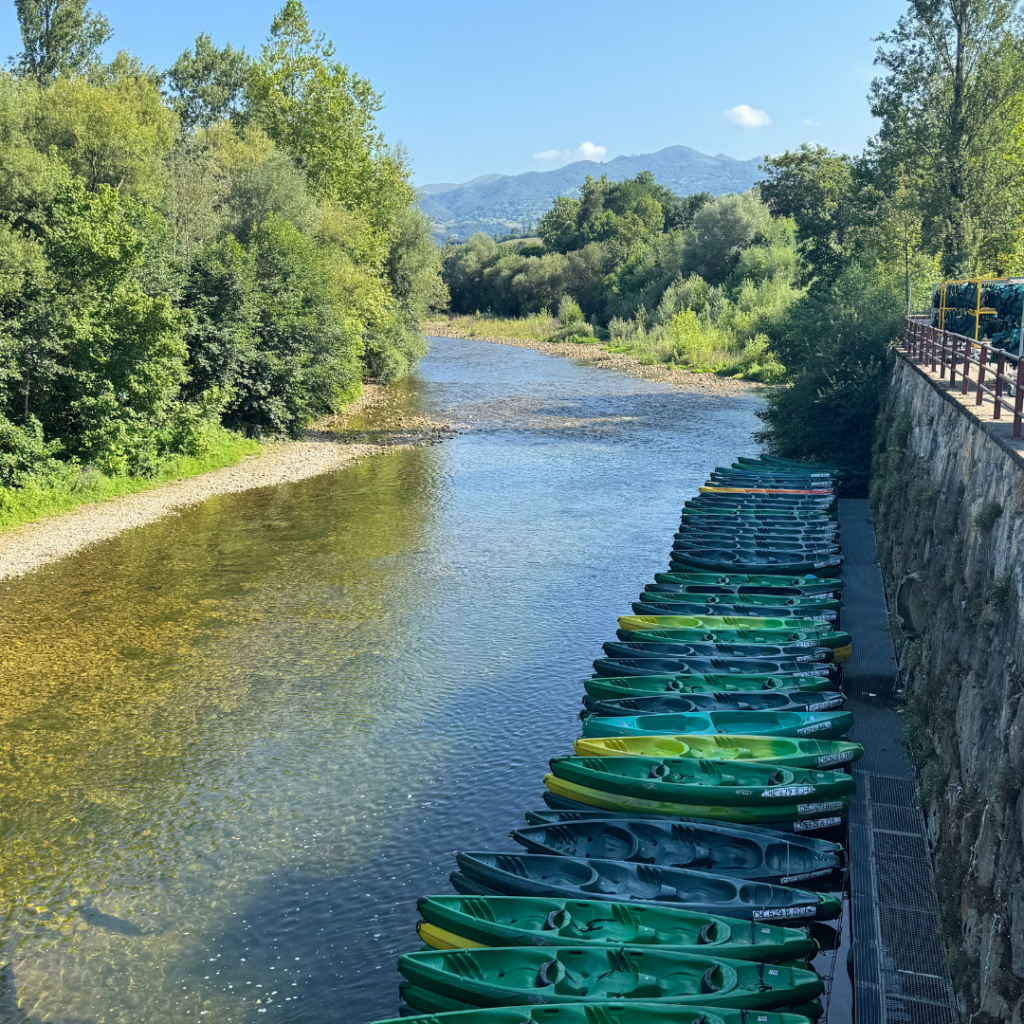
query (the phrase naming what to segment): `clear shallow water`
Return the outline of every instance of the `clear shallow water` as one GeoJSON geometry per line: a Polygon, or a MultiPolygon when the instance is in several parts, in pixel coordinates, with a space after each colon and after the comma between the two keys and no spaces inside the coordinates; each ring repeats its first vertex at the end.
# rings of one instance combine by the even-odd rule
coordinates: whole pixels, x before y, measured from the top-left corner
{"type": "Polygon", "coordinates": [[[409,411],[455,420],[464,431],[445,445],[389,453],[340,472],[296,484],[215,499],[18,580],[0,584],[0,764],[0,1021],[90,1022],[359,1022],[398,1011],[396,955],[417,947],[415,899],[426,892],[447,892],[453,849],[510,849],[507,832],[541,801],[541,778],[550,755],[567,752],[576,733],[581,681],[631,599],[665,562],[681,504],[716,465],[753,450],[756,398],[703,398],[514,347],[437,338],[417,377],[403,385],[409,411]]]}

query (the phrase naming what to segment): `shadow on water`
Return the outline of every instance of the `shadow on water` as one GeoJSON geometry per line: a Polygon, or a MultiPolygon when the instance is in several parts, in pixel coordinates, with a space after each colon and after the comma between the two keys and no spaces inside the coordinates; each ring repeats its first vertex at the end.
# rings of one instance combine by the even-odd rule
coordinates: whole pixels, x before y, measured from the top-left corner
{"type": "Polygon", "coordinates": [[[755,397],[707,398],[503,345],[438,340],[402,399],[410,414],[455,421],[463,432],[445,445],[380,454],[344,471],[296,484],[215,499],[0,587],[0,817],[7,869],[0,876],[0,929],[11,981],[0,1019],[76,1021],[362,1021],[397,1011],[396,954],[415,948],[415,899],[447,888],[455,848],[509,849],[508,832],[539,799],[547,758],[566,751],[578,731],[580,682],[630,600],[664,563],[682,499],[702,483],[708,467],[753,449],[755,397]]]}

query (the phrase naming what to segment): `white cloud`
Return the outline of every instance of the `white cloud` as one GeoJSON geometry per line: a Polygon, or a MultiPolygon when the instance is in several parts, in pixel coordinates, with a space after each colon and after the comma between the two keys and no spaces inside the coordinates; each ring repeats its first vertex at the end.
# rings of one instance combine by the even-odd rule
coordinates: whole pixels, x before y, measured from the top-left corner
{"type": "Polygon", "coordinates": [[[534,159],[543,162],[569,162],[577,160],[583,160],[602,161],[608,152],[606,147],[588,141],[583,143],[574,150],[563,150],[555,149],[544,151],[534,154],[534,159]]]}
{"type": "Polygon", "coordinates": [[[743,128],[756,128],[765,127],[771,125],[771,120],[764,110],[753,108],[747,104],[741,104],[723,112],[723,118],[735,126],[743,128]]]}

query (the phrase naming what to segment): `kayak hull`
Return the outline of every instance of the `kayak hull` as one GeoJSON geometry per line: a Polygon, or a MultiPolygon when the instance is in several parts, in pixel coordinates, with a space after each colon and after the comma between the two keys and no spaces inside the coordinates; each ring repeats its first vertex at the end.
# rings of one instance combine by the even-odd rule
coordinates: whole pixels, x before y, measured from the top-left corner
{"type": "MultiPolygon", "coordinates": [[[[764,924],[752,930],[747,921],[715,915],[699,914],[671,907],[656,907],[616,902],[557,898],[504,896],[476,899],[459,896],[432,896],[420,898],[417,905],[428,934],[420,929],[422,939],[436,948],[445,948],[435,943],[448,942],[451,948],[565,945],[616,946],[625,944],[767,962],[805,957],[814,953],[818,944],[800,929],[764,924]]],[[[834,844],[803,838],[787,841],[820,845],[827,856],[834,844]]],[[[649,827],[670,828],[666,823],[648,823],[649,827]]]]}
{"type": "Polygon", "coordinates": [[[712,821],[745,825],[762,825],[768,827],[777,823],[787,824],[803,821],[845,817],[849,804],[845,798],[827,801],[810,801],[804,804],[793,804],[788,806],[750,809],[741,807],[706,805],[695,805],[616,794],[588,787],[549,774],[544,776],[544,784],[551,793],[592,808],[628,814],[654,814],[665,817],[681,817],[702,818],[712,821]]]}

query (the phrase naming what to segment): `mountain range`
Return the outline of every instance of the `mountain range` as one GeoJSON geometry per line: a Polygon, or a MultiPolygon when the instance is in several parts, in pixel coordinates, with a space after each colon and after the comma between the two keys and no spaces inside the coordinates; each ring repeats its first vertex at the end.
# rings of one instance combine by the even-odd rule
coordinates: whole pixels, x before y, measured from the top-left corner
{"type": "Polygon", "coordinates": [[[740,160],[724,155],[711,156],[678,144],[649,154],[616,157],[606,162],[580,160],[554,170],[511,175],[487,174],[463,183],[435,183],[421,187],[420,208],[434,220],[436,237],[462,240],[481,230],[493,236],[533,225],[549,208],[557,195],[574,195],[588,174],[597,178],[606,174],[610,180],[619,181],[634,177],[642,170],[651,170],[659,183],[680,195],[703,191],[719,194],[746,191],[762,176],[759,170],[760,158],[740,160]]]}

